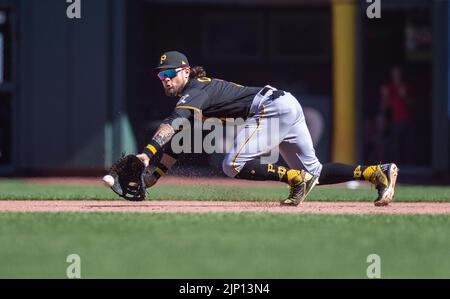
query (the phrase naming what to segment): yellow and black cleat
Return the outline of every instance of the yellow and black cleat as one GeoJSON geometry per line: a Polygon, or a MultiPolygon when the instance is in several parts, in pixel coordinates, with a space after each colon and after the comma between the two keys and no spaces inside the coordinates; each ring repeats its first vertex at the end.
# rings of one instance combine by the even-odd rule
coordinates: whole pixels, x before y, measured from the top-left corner
{"type": "Polygon", "coordinates": [[[307,196],[318,182],[318,176],[315,176],[303,170],[299,172],[298,176],[292,179],[290,184],[290,193],[287,199],[280,202],[281,206],[296,206],[303,202],[307,196]]]}
{"type": "Polygon", "coordinates": [[[372,175],[369,181],[376,186],[375,187],[378,191],[378,196],[374,203],[375,206],[387,206],[392,200],[394,196],[395,192],[395,188],[396,182],[398,175],[398,167],[394,163],[386,164],[378,165],[377,168],[372,175]]]}

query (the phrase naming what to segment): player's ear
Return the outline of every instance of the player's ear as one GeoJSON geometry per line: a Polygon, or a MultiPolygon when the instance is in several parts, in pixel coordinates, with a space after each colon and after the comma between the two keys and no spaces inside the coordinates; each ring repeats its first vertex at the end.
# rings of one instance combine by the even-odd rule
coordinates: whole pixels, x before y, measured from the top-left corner
{"type": "Polygon", "coordinates": [[[185,79],[188,79],[190,75],[190,67],[189,69],[188,67],[184,69],[184,73],[185,79]]]}

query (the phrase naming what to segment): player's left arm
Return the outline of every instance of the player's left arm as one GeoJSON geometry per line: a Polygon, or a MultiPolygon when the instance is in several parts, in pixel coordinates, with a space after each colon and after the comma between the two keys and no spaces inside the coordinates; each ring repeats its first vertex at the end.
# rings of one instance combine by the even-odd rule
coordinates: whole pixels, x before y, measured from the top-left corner
{"type": "Polygon", "coordinates": [[[141,154],[137,155],[138,158],[147,166],[148,166],[152,157],[157,156],[163,152],[163,148],[167,145],[175,134],[183,128],[183,123],[188,122],[191,117],[193,117],[193,113],[190,109],[180,108],[176,108],[172,113],[172,114],[163,121],[153,136],[151,140],[144,149],[141,154]],[[173,125],[175,120],[181,120],[181,126],[174,127],[173,125]]]}
{"type": "Polygon", "coordinates": [[[204,104],[208,99],[208,94],[202,90],[193,90],[185,95],[182,103],[178,103],[172,114],[163,121],[154,135],[151,141],[147,145],[141,154],[136,156],[148,167],[151,158],[162,151],[162,149],[183,126],[182,124],[195,117],[199,112],[201,118],[201,110],[204,104]],[[181,126],[176,124],[175,120],[178,120],[181,119],[181,126]]]}
{"type": "Polygon", "coordinates": [[[145,148],[142,153],[136,156],[148,167],[151,158],[161,152],[163,147],[169,142],[176,132],[174,128],[169,124],[163,122],[159,127],[149,144],[145,148]]]}

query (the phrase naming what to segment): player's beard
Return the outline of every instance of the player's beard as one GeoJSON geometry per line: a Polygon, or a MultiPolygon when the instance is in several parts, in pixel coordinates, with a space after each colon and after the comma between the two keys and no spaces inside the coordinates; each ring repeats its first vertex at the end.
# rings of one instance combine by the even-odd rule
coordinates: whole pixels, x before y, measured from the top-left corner
{"type": "Polygon", "coordinates": [[[178,89],[174,87],[171,89],[165,88],[165,92],[166,96],[171,97],[176,97],[178,93],[178,89]]]}
{"type": "Polygon", "coordinates": [[[175,80],[170,84],[171,88],[163,84],[165,94],[169,97],[177,97],[181,95],[188,81],[186,77],[186,79],[180,78],[179,80],[177,77],[177,80],[175,80]]]}

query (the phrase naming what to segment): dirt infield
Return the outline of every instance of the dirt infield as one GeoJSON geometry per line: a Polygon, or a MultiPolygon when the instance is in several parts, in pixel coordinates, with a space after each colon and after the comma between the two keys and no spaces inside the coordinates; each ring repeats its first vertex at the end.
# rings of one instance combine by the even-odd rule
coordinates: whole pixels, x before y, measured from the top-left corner
{"type": "MultiPolygon", "coordinates": [[[[397,215],[420,214],[427,215],[450,214],[450,203],[432,202],[416,202],[412,203],[400,202],[393,202],[389,207],[376,207],[370,202],[321,202],[307,201],[297,207],[281,207],[278,202],[218,201],[174,201],[170,200],[158,201],[130,202],[118,199],[113,201],[100,201],[56,200],[38,201],[24,200],[0,201],[0,212],[128,212],[151,213],[199,213],[222,212],[238,213],[245,212],[280,213],[299,214],[351,214],[355,215],[376,214],[393,214],[397,215]]],[[[215,186],[231,186],[235,187],[258,186],[279,186],[278,182],[258,182],[216,177],[190,177],[168,176],[162,178],[158,185],[177,186],[181,185],[202,187],[215,186]]],[[[101,178],[85,178],[79,177],[63,178],[51,177],[49,178],[27,178],[23,181],[43,185],[80,185],[89,186],[102,185],[101,178]]],[[[346,188],[345,183],[339,186],[346,188]]],[[[362,182],[361,186],[366,185],[362,182]]]]}
{"type": "Polygon", "coordinates": [[[195,213],[228,212],[234,213],[249,212],[279,213],[300,214],[352,214],[356,215],[369,214],[393,214],[397,215],[416,214],[450,214],[450,203],[392,203],[387,207],[375,207],[372,203],[352,202],[305,202],[301,205],[297,207],[281,207],[278,202],[244,202],[222,201],[218,202],[210,201],[150,201],[138,202],[114,201],[55,201],[0,201],[0,212],[128,212],[151,213],[195,213]]]}
{"type": "MultiPolygon", "coordinates": [[[[158,186],[177,186],[181,185],[190,186],[240,186],[244,187],[249,186],[279,186],[281,182],[261,181],[256,181],[240,180],[224,177],[195,177],[173,176],[163,176],[158,182],[158,186]]],[[[76,186],[80,185],[89,186],[102,186],[103,184],[100,177],[96,178],[71,177],[67,178],[55,177],[44,177],[30,178],[23,180],[32,183],[43,185],[66,185],[68,186],[72,185],[76,186]]]]}
{"type": "MultiPolygon", "coordinates": [[[[212,186],[233,187],[274,187],[284,185],[284,183],[271,181],[258,181],[240,180],[224,177],[201,177],[165,176],[158,181],[158,186],[181,186],[208,187],[212,186]]],[[[100,177],[96,178],[90,177],[86,178],[82,177],[71,177],[67,178],[57,177],[35,177],[33,178],[25,178],[23,181],[35,184],[53,186],[51,185],[70,186],[103,186],[103,183],[100,177]]],[[[334,188],[339,187],[346,188],[347,186],[345,183],[332,185],[322,186],[320,188],[334,188]]],[[[357,185],[360,186],[370,186],[370,183],[353,181],[353,186],[357,185]]]]}

